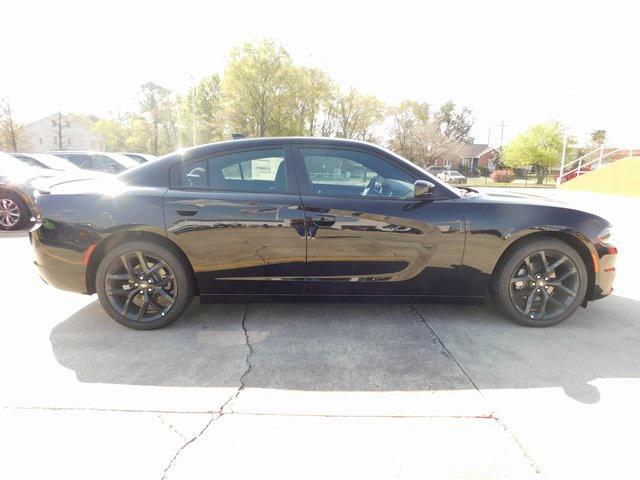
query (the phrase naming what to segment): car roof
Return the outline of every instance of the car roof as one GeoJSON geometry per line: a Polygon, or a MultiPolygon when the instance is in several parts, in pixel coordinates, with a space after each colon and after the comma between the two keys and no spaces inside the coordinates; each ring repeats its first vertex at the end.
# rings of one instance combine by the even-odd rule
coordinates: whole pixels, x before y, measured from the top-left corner
{"type": "Polygon", "coordinates": [[[351,139],[320,137],[293,137],[269,137],[247,138],[221,141],[189,148],[184,151],[184,156],[190,158],[218,150],[225,150],[229,148],[237,148],[250,147],[260,145],[279,145],[284,143],[315,144],[325,146],[349,146],[360,147],[364,146],[379,149],[383,147],[366,142],[351,139]]]}

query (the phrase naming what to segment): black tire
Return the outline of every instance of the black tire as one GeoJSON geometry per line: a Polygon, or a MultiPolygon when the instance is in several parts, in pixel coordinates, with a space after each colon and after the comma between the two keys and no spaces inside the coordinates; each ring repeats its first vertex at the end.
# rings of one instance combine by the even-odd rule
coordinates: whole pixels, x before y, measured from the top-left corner
{"type": "Polygon", "coordinates": [[[6,200],[12,203],[18,207],[19,217],[16,223],[11,225],[4,225],[0,222],[0,230],[9,230],[11,231],[23,229],[27,226],[31,218],[31,213],[29,208],[20,195],[12,191],[2,191],[0,194],[0,208],[4,205],[3,201],[6,200]]]}
{"type": "Polygon", "coordinates": [[[177,320],[184,312],[191,302],[194,294],[194,281],[183,255],[173,248],[149,241],[133,241],[121,245],[108,252],[100,263],[96,276],[96,287],[100,302],[105,311],[117,322],[127,327],[140,330],[150,330],[162,328],[177,320]],[[160,265],[158,274],[149,272],[149,279],[137,283],[141,276],[147,276],[142,271],[142,262],[134,262],[138,252],[142,252],[144,262],[152,271],[155,266],[160,265]],[[171,288],[166,297],[173,298],[173,303],[166,302],[158,293],[162,282],[167,283],[166,288],[171,288]],[[144,304],[149,304],[144,308],[142,320],[134,318],[143,308],[144,304]],[[153,316],[150,312],[149,318],[144,317],[150,306],[153,316]],[[157,285],[152,285],[154,275],[159,277],[156,281],[157,285]],[[126,280],[122,279],[113,280],[114,277],[125,277],[130,277],[126,280]],[[123,272],[114,272],[121,264],[123,272]],[[147,286],[151,292],[154,287],[153,293],[146,293],[147,286]],[[131,271],[135,274],[132,281],[131,271]],[[159,304],[164,301],[167,305],[159,304]],[[123,256],[129,260],[122,260],[123,256]],[[124,303],[121,307],[118,302],[124,303]],[[159,307],[165,308],[162,312],[159,307]],[[134,290],[138,290],[133,296],[134,290]],[[158,308],[151,303],[153,301],[158,308]]]}
{"type": "Polygon", "coordinates": [[[538,237],[518,244],[500,263],[494,274],[491,285],[491,295],[495,302],[505,314],[518,324],[530,327],[545,327],[558,324],[571,316],[582,303],[587,290],[588,274],[584,261],[575,249],[563,241],[547,237],[538,237]],[[547,273],[549,268],[557,264],[553,273],[547,273]]]}

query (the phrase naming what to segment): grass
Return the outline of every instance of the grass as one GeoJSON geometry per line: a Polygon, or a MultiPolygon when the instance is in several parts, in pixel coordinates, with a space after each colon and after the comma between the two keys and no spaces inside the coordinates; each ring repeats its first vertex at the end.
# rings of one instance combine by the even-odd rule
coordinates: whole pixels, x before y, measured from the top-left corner
{"type": "Polygon", "coordinates": [[[561,185],[562,189],[578,191],[584,191],[634,197],[640,197],[640,157],[626,157],[598,169],[566,182],[561,185]]]}
{"type": "Polygon", "coordinates": [[[547,177],[542,185],[537,184],[536,176],[531,175],[526,180],[522,178],[516,178],[513,182],[507,183],[493,182],[490,177],[471,177],[467,178],[467,185],[474,187],[484,187],[482,186],[491,187],[532,188],[553,188],[556,186],[554,177],[547,177]]]}

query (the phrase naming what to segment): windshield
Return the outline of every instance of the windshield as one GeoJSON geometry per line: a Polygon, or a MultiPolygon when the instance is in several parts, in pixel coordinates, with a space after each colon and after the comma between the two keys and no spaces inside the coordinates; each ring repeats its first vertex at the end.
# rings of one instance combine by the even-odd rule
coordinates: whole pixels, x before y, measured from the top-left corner
{"type": "Polygon", "coordinates": [[[451,176],[463,176],[462,174],[456,171],[450,171],[449,174],[451,176]]]}
{"type": "Polygon", "coordinates": [[[17,153],[9,154],[18,160],[25,165],[32,167],[43,168],[51,168],[31,156],[26,155],[17,153]]]}
{"type": "Polygon", "coordinates": [[[45,165],[50,168],[58,170],[76,170],[80,168],[75,165],[67,160],[57,156],[49,154],[31,154],[30,156],[39,162],[45,165]]]}
{"type": "Polygon", "coordinates": [[[448,185],[446,183],[436,179],[436,177],[425,169],[418,165],[406,159],[400,155],[394,152],[389,150],[382,147],[377,147],[384,151],[388,154],[401,161],[412,166],[412,167],[417,169],[427,177],[431,182],[436,184],[448,191],[452,193],[458,197],[465,196],[465,191],[448,185]]]}
{"type": "Polygon", "coordinates": [[[29,170],[28,164],[24,163],[10,155],[6,154],[0,152],[0,173],[3,174],[19,172],[25,172],[29,170]]]}

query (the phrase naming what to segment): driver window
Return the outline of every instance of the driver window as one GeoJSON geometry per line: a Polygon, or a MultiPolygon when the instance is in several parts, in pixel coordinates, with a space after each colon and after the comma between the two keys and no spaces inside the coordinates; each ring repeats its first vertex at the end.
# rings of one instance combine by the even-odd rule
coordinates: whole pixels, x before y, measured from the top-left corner
{"type": "Polygon", "coordinates": [[[360,151],[354,150],[323,148],[304,148],[300,150],[308,175],[312,189],[315,194],[331,196],[360,196],[398,198],[407,198],[413,196],[413,188],[414,178],[409,174],[376,156],[360,151]]]}

